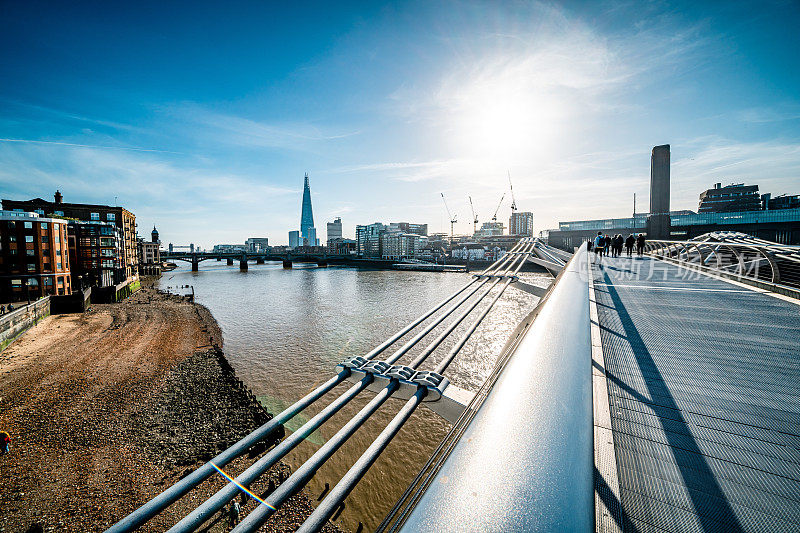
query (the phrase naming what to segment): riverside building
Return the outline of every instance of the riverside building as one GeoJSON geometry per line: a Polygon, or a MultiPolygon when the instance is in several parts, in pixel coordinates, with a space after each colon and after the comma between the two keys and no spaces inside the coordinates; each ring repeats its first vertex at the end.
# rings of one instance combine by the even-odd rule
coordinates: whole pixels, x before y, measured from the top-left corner
{"type": "Polygon", "coordinates": [[[90,286],[99,287],[108,287],[122,283],[126,281],[126,270],[124,266],[124,236],[122,231],[114,224],[110,222],[94,221],[70,221],[68,225],[69,253],[72,266],[71,272],[72,286],[79,290],[90,286]]]}
{"type": "Polygon", "coordinates": [[[69,295],[72,291],[67,224],[64,220],[45,217],[35,212],[0,211],[0,302],[15,302],[50,295],[69,295]]]}
{"type": "Polygon", "coordinates": [[[60,192],[56,191],[53,202],[38,198],[22,201],[3,199],[2,204],[4,210],[23,212],[34,212],[44,216],[50,216],[55,218],[62,217],[92,222],[108,222],[113,224],[121,230],[123,236],[122,267],[125,272],[125,279],[130,281],[138,278],[138,248],[135,215],[123,207],[92,204],[64,203],[60,192]]]}

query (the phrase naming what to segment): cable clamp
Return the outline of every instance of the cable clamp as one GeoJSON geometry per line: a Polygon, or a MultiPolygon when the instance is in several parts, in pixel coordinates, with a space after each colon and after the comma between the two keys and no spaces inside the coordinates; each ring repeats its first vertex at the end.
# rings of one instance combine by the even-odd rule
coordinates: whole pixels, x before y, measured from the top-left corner
{"type": "Polygon", "coordinates": [[[392,398],[403,399],[409,399],[416,393],[419,387],[425,387],[427,391],[424,401],[432,402],[441,398],[445,389],[450,383],[448,379],[442,375],[431,371],[416,371],[410,367],[403,365],[391,365],[384,361],[376,360],[368,361],[361,357],[354,357],[337,365],[338,372],[346,368],[351,370],[350,379],[354,381],[360,380],[369,374],[373,378],[367,388],[376,393],[381,391],[392,381],[397,381],[398,389],[392,394],[392,398]]]}

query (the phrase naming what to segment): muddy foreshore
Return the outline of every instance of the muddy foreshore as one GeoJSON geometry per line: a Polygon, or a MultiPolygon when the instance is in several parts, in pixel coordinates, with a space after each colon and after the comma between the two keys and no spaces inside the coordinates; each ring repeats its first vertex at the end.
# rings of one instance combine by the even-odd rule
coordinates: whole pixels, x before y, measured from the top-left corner
{"type": "MultiPolygon", "coordinates": [[[[11,453],[0,457],[0,532],[50,531],[101,531],[271,418],[237,377],[223,355],[221,330],[205,307],[156,291],[150,282],[123,303],[96,306],[82,315],[57,315],[48,317],[0,354],[0,428],[13,436],[11,453]]],[[[143,527],[141,531],[163,531],[225,483],[221,476],[214,476],[143,527]]],[[[267,531],[294,531],[313,508],[305,492],[290,499],[262,530],[267,531]]],[[[251,487],[256,494],[264,495],[289,475],[289,467],[280,463],[251,487]]],[[[281,436],[277,436],[225,467],[229,474],[238,475],[281,436]]],[[[219,513],[202,531],[228,531],[227,519],[219,513]]],[[[246,514],[255,506],[252,500],[243,507],[246,514]]],[[[339,531],[328,523],[325,531],[339,531]]]]}

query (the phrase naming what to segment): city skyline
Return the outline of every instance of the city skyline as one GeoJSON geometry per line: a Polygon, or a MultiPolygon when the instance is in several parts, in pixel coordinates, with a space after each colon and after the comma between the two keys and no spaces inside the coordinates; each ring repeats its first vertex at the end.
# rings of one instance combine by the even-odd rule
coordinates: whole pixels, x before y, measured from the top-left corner
{"type": "MultiPolygon", "coordinates": [[[[439,194],[443,191],[457,216],[456,233],[471,232],[469,194],[481,222],[488,221],[507,185],[506,172],[510,169],[519,210],[535,213],[535,231],[556,226],[558,221],[629,216],[634,192],[640,206],[648,205],[649,149],[668,142],[672,147],[672,209],[697,209],[698,195],[717,182],[758,184],[763,192],[796,194],[800,165],[800,70],[793,53],[800,10],[795,2],[773,2],[755,10],[747,4],[627,4],[623,2],[495,5],[475,2],[427,4],[279,8],[248,4],[248,10],[220,12],[212,4],[92,8],[76,6],[5,6],[0,41],[9,53],[0,58],[0,73],[9,81],[0,90],[0,186],[7,198],[50,198],[57,188],[71,201],[121,205],[137,213],[141,229],[158,225],[163,241],[209,247],[215,242],[239,242],[255,234],[281,245],[296,226],[300,176],[307,171],[315,180],[315,204],[322,243],[322,224],[342,216],[344,236],[353,237],[355,225],[398,219],[430,224],[430,232],[450,232],[439,194]]],[[[510,201],[507,197],[497,219],[508,221],[510,201]]]]}

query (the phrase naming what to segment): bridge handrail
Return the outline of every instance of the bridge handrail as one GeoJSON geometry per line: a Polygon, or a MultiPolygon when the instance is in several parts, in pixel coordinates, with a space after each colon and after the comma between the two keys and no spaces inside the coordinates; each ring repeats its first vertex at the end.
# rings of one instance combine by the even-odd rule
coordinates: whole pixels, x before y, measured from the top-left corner
{"type": "Polygon", "coordinates": [[[495,383],[478,406],[467,408],[474,416],[452,430],[463,432],[439,467],[427,473],[428,485],[404,508],[395,508],[400,520],[391,526],[386,520],[379,530],[411,532],[463,529],[463,524],[469,524],[469,529],[486,531],[537,530],[589,531],[594,528],[591,351],[586,247],[584,243],[559,275],[546,300],[537,309],[538,314],[505,363],[495,383]],[[478,503],[492,501],[492,508],[478,503]]]}

